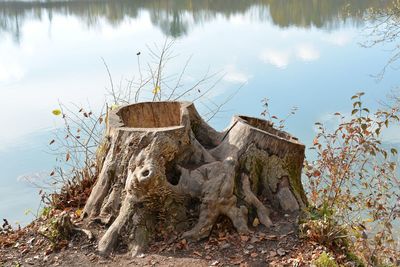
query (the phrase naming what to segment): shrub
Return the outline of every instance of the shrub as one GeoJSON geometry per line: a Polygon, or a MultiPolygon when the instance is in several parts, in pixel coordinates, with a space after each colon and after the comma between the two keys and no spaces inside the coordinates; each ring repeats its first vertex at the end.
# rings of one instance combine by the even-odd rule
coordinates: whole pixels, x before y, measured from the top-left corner
{"type": "Polygon", "coordinates": [[[397,169],[397,149],[390,147],[381,140],[382,132],[393,123],[399,123],[399,110],[398,103],[386,109],[382,109],[372,113],[363,104],[362,99],[363,93],[358,93],[352,97],[353,103],[353,109],[350,116],[345,116],[339,113],[334,114],[339,120],[338,126],[331,131],[321,123],[316,123],[317,133],[311,149],[316,152],[316,160],[306,163],[306,174],[309,179],[309,193],[310,207],[309,220],[302,225],[303,232],[310,238],[334,250],[347,252],[351,243],[351,250],[358,252],[363,260],[370,265],[376,265],[393,262],[399,255],[398,245],[395,241],[396,230],[393,226],[399,213],[399,182],[397,169]]]}

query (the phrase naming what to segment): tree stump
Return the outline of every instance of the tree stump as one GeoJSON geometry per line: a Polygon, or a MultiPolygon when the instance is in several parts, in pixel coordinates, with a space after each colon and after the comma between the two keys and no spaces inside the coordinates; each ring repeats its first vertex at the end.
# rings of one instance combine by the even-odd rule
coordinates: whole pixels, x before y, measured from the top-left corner
{"type": "Polygon", "coordinates": [[[183,232],[181,237],[193,240],[198,240],[208,236],[219,216],[227,216],[232,222],[237,231],[241,233],[249,233],[248,221],[257,217],[260,222],[267,227],[272,225],[269,215],[270,209],[287,212],[299,211],[307,202],[301,181],[301,171],[303,163],[305,147],[298,140],[287,133],[274,129],[270,122],[250,117],[235,116],[227,130],[219,133],[203,121],[191,102],[148,102],[124,106],[109,113],[107,121],[107,136],[109,145],[100,174],[83,211],[83,216],[110,226],[99,241],[98,249],[101,254],[109,254],[120,240],[130,246],[133,255],[144,250],[149,242],[161,226],[172,231],[183,232]],[[200,212],[193,228],[189,229],[188,215],[195,204],[200,212]]]}

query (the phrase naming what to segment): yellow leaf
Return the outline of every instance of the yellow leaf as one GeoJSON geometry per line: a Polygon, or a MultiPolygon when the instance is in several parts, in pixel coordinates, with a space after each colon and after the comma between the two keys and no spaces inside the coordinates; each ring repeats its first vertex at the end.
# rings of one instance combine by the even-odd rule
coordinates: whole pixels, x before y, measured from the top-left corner
{"type": "Polygon", "coordinates": [[[153,89],[152,93],[155,94],[156,94],[160,91],[160,87],[158,86],[157,86],[153,89]]]}
{"type": "Polygon", "coordinates": [[[255,218],[252,224],[254,227],[257,227],[260,223],[258,218],[255,218]]]}
{"type": "Polygon", "coordinates": [[[75,211],[75,215],[78,217],[80,217],[82,213],[82,209],[78,209],[75,211]]]}
{"type": "Polygon", "coordinates": [[[52,112],[53,114],[57,116],[61,115],[62,111],[61,113],[61,110],[57,109],[54,109],[52,112]]]}
{"type": "Polygon", "coordinates": [[[368,218],[370,219],[366,219],[365,222],[372,223],[370,222],[374,222],[374,219],[372,218],[368,218]]]}
{"type": "Polygon", "coordinates": [[[116,104],[112,104],[111,106],[111,110],[114,110],[118,108],[120,106],[116,104]]]}

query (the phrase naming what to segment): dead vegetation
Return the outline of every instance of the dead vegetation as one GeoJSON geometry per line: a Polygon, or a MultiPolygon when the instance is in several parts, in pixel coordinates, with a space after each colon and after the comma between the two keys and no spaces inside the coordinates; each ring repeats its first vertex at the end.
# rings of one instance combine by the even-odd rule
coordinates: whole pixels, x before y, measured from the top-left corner
{"type": "Polygon", "coordinates": [[[321,123],[316,123],[318,133],[314,140],[312,149],[316,152],[316,160],[306,163],[306,174],[309,179],[309,193],[310,207],[309,218],[304,222],[303,227],[304,234],[309,238],[328,247],[334,251],[341,251],[353,258],[355,253],[362,263],[368,266],[398,266],[400,257],[399,229],[400,195],[400,182],[398,174],[398,152],[396,148],[381,138],[392,124],[396,125],[400,122],[399,105],[398,98],[388,106],[372,112],[363,104],[363,93],[358,93],[352,97],[353,107],[350,117],[338,113],[334,114],[338,121],[336,126],[329,128],[321,123]]]}
{"type": "MultiPolygon", "coordinates": [[[[273,266],[307,266],[314,264],[318,266],[324,262],[335,265],[330,260],[345,266],[395,266],[399,264],[398,249],[393,241],[395,230],[393,223],[399,216],[398,192],[389,190],[399,185],[395,171],[397,164],[390,155],[397,156],[397,149],[384,147],[380,140],[381,132],[393,122],[398,122],[398,109],[393,107],[372,114],[361,102],[362,94],[355,94],[351,119],[336,113],[341,122],[333,132],[317,124],[319,132],[313,144],[318,155],[317,160],[306,165],[306,173],[310,180],[308,217],[300,217],[274,212],[270,216],[274,224],[270,229],[266,229],[257,218],[250,220],[250,234],[237,234],[228,220],[219,217],[208,238],[200,242],[191,242],[181,237],[179,233],[160,228],[149,248],[148,253],[131,260],[121,256],[129,249],[123,245],[119,247],[107,258],[102,258],[96,253],[97,247],[87,232],[79,230],[83,225],[81,220],[82,210],[103,165],[106,152],[110,145],[110,140],[104,137],[104,125],[110,109],[115,109],[126,95],[139,99],[143,92],[149,91],[145,87],[153,88],[152,93],[153,100],[163,99],[165,92],[161,72],[156,69],[150,71],[152,79],[140,78],[138,90],[133,94],[127,86],[125,93],[117,94],[113,84],[110,92],[115,102],[113,107],[105,107],[106,111],[96,115],[91,111],[76,107],[77,112],[62,105],[52,112],[63,119],[65,128],[49,144],[55,148],[58,158],[64,167],[56,168],[50,175],[55,183],[62,185],[57,193],[42,193],[43,200],[48,205],[33,223],[22,229],[12,229],[6,220],[0,230],[0,259],[4,265],[30,264],[45,265],[49,263],[67,266],[101,264],[132,264],[141,266],[152,265],[168,266],[177,262],[182,265],[217,266],[229,265],[250,266],[263,266],[267,263],[273,266]],[[367,196],[351,189],[365,186],[369,189],[367,196]],[[367,208],[369,217],[362,218],[354,215],[361,214],[362,208],[367,208]],[[302,225],[299,233],[297,225],[300,218],[302,225]],[[376,226],[377,232],[367,231],[376,226]],[[65,165],[69,165],[69,169],[65,172],[65,165]]],[[[195,93],[201,96],[196,84],[190,90],[176,91],[182,87],[180,79],[167,96],[184,96],[195,93]]],[[[92,233],[97,237],[104,234],[106,227],[97,225],[92,233]]],[[[286,119],[280,120],[264,111],[264,115],[273,117],[281,129],[286,119]]],[[[164,68],[163,59],[158,58],[158,66],[164,68]]],[[[221,110],[216,104],[214,111],[221,110]]],[[[208,80],[204,78],[200,84],[208,80]]]]}

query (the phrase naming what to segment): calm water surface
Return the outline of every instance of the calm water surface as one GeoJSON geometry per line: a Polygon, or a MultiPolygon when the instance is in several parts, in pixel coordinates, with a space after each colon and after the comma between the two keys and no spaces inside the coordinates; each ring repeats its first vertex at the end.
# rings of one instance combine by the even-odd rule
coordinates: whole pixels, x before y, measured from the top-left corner
{"type": "MultiPolygon", "coordinates": [[[[44,180],[54,164],[54,156],[47,152],[52,129],[60,125],[51,112],[60,100],[65,103],[89,104],[95,109],[100,107],[104,100],[108,77],[101,60],[103,56],[109,67],[115,81],[137,74],[136,53],[142,51],[145,59],[146,45],[162,44],[166,37],[177,39],[174,49],[178,55],[170,64],[169,72],[178,72],[192,54],[185,80],[188,84],[201,77],[208,68],[213,72],[221,71],[227,74],[212,92],[212,100],[221,102],[241,85],[246,84],[213,120],[212,125],[222,130],[229,122],[231,116],[236,113],[258,116],[262,110],[260,100],[269,97],[271,112],[283,116],[294,106],[300,107],[298,113],[289,120],[287,129],[307,145],[311,143],[314,133],[313,122],[326,120],[336,111],[350,111],[350,95],[361,90],[367,92],[366,102],[373,107],[400,83],[400,73],[389,69],[380,83],[370,76],[378,73],[390,57],[387,47],[364,48],[359,45],[368,38],[363,31],[366,24],[362,16],[370,6],[384,8],[390,5],[390,1],[368,0],[334,0],[330,1],[294,0],[252,0],[152,1],[89,1],[0,2],[0,218],[7,217],[13,222],[27,223],[32,217],[23,213],[30,208],[35,213],[39,203],[38,190],[21,178],[27,176],[44,180]]],[[[400,143],[400,136],[395,129],[384,137],[387,142],[400,143]]],[[[204,110],[200,102],[197,109],[204,110]]]]}

